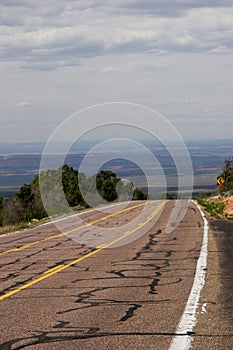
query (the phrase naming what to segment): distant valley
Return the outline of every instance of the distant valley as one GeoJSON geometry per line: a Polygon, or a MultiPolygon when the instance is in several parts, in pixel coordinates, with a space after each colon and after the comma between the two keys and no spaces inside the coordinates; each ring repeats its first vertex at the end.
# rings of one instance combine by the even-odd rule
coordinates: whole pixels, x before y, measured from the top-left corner
{"type": "MultiPolygon", "coordinates": [[[[126,158],[130,159],[131,152],[137,152],[135,149],[122,150],[122,157],[115,158],[114,150],[109,149],[109,153],[111,160],[106,163],[103,162],[107,155],[100,152],[91,153],[87,156],[91,158],[91,167],[86,169],[88,176],[97,171],[93,170],[97,164],[103,164],[101,169],[110,170],[116,173],[118,177],[124,178],[132,181],[134,185],[144,190],[147,190],[147,180],[142,170],[146,171],[147,175],[150,179],[150,185],[149,194],[156,196],[164,192],[164,184],[161,183],[161,178],[160,173],[162,168],[166,178],[167,188],[167,192],[175,192],[177,189],[177,171],[173,160],[165,147],[149,141],[144,141],[144,145],[152,152],[159,163],[160,167],[153,164],[142,154],[144,165],[144,169],[140,169],[138,165],[126,158]]],[[[34,177],[39,171],[42,151],[43,153],[44,144],[40,143],[30,144],[0,144],[0,196],[9,197],[19,189],[19,187],[26,183],[30,183],[34,177]]],[[[188,148],[193,166],[194,180],[194,186],[193,191],[195,195],[205,192],[212,192],[216,191],[216,178],[220,173],[226,158],[233,155],[233,141],[229,140],[221,141],[193,142],[188,144],[188,148]]],[[[98,141],[86,141],[73,147],[67,155],[64,162],[78,170],[81,163],[86,154],[92,149],[93,145],[98,144],[98,141]]],[[[62,147],[54,145],[54,153],[47,157],[48,168],[52,168],[54,163],[63,162],[62,147]]],[[[181,189],[185,194],[191,190],[184,185],[181,189]]],[[[138,154],[140,158],[140,150],[138,154]]]]}

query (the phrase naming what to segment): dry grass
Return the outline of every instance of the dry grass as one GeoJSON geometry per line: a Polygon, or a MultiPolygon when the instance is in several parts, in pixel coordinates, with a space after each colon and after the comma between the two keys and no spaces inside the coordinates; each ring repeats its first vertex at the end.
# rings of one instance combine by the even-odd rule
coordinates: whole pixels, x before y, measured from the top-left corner
{"type": "Polygon", "coordinates": [[[2,234],[10,232],[17,231],[19,229],[20,229],[18,224],[18,226],[12,225],[6,225],[8,226],[0,227],[0,234],[2,234]]]}

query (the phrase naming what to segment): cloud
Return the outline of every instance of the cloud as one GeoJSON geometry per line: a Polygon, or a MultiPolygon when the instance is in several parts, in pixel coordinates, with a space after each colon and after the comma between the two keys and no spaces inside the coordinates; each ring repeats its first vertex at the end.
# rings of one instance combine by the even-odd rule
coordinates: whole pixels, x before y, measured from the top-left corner
{"type": "Polygon", "coordinates": [[[205,109],[204,107],[204,112],[207,113],[208,113],[212,112],[211,108],[207,107],[205,109]]]}
{"type": "Polygon", "coordinates": [[[211,50],[210,53],[217,54],[228,54],[232,53],[232,49],[231,48],[227,48],[225,45],[221,45],[219,46],[218,46],[211,50]]]}
{"type": "Polygon", "coordinates": [[[103,68],[102,67],[101,72],[107,73],[116,72],[117,72],[117,69],[111,66],[107,66],[103,68]]]}
{"type": "Polygon", "coordinates": [[[207,52],[220,55],[233,52],[233,32],[232,28],[233,14],[232,1],[188,0],[190,1],[172,0],[141,1],[135,0],[120,0],[113,2],[101,0],[58,1],[52,0],[48,1],[41,6],[39,2],[27,1],[5,0],[1,2],[4,9],[1,13],[2,28],[0,38],[1,45],[0,50],[2,61],[17,62],[21,67],[38,70],[51,70],[67,66],[79,66],[83,58],[94,57],[115,54],[119,55],[140,53],[158,55],[174,52],[207,52]]]}
{"type": "Polygon", "coordinates": [[[192,99],[188,98],[187,97],[184,101],[185,104],[193,104],[194,103],[192,99]]]}
{"type": "Polygon", "coordinates": [[[183,17],[188,10],[206,8],[232,7],[232,0],[222,0],[221,2],[217,0],[171,0],[153,0],[155,1],[147,0],[121,0],[119,6],[119,7],[123,9],[132,12],[136,12],[142,14],[142,13],[153,16],[155,15],[165,17],[183,17]]]}
{"type": "Polygon", "coordinates": [[[18,103],[18,106],[21,107],[26,108],[30,107],[30,103],[26,101],[22,101],[18,103]]]}

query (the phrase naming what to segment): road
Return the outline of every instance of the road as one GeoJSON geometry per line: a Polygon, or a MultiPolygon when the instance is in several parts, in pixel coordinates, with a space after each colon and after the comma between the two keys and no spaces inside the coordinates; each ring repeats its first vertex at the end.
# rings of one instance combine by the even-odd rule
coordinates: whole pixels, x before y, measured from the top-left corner
{"type": "MultiPolygon", "coordinates": [[[[1,247],[0,258],[1,270],[0,314],[1,318],[0,349],[141,349],[169,349],[190,294],[203,239],[203,220],[195,204],[190,202],[185,216],[177,227],[169,233],[165,230],[174,205],[174,201],[161,202],[151,201],[146,204],[142,202],[132,203],[127,207],[116,206],[113,212],[88,211],[59,221],[56,225],[49,224],[0,237],[1,247]]],[[[175,227],[184,203],[180,200],[180,205],[173,216],[171,227],[175,227]]],[[[199,343],[194,343],[197,348],[199,343]]]]}
{"type": "Polygon", "coordinates": [[[193,344],[193,350],[209,349],[214,350],[229,350],[233,349],[233,295],[232,291],[233,287],[233,222],[209,219],[209,246],[206,282],[201,296],[196,328],[194,329],[195,333],[193,344]]]}

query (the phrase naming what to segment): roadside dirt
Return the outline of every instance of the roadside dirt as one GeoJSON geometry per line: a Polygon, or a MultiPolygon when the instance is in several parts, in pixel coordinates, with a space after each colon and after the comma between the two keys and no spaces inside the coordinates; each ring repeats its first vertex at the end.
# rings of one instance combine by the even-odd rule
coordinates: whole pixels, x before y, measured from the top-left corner
{"type": "Polygon", "coordinates": [[[226,197],[225,204],[224,214],[229,215],[233,215],[233,196],[231,196],[227,198],[226,197]]]}
{"type": "Polygon", "coordinates": [[[204,204],[202,205],[201,206],[206,215],[209,219],[212,219],[215,214],[215,218],[225,220],[229,220],[233,219],[233,196],[226,197],[218,195],[218,196],[209,197],[204,199],[204,204]]]}

